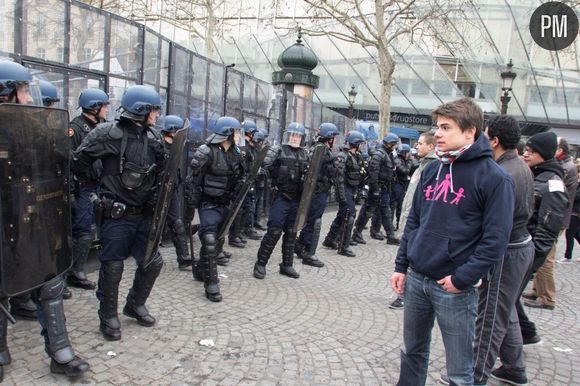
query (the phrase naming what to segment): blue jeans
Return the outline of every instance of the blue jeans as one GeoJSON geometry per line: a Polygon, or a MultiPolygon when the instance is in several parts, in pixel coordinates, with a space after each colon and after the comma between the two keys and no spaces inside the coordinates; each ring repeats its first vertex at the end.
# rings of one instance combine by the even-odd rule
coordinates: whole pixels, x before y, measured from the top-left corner
{"type": "Polygon", "coordinates": [[[400,376],[397,385],[402,386],[414,386],[425,385],[428,367],[432,329],[436,318],[440,329],[446,353],[446,361],[447,371],[451,384],[459,386],[473,385],[473,346],[475,323],[477,308],[477,292],[475,288],[470,288],[457,294],[453,294],[446,291],[436,281],[416,272],[409,270],[406,276],[404,298],[404,349],[401,353],[401,363],[400,376]]]}

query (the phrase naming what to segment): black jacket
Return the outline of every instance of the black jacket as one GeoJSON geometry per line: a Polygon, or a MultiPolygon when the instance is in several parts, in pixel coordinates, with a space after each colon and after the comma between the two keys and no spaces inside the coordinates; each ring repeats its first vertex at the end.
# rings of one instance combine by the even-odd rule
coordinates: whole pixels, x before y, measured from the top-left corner
{"type": "Polygon", "coordinates": [[[534,194],[535,202],[533,215],[528,224],[528,229],[533,238],[535,249],[535,259],[545,259],[558,237],[559,233],[563,226],[564,222],[565,213],[568,207],[568,195],[563,181],[564,171],[560,163],[556,159],[551,159],[535,166],[531,169],[534,176],[534,194]]]}

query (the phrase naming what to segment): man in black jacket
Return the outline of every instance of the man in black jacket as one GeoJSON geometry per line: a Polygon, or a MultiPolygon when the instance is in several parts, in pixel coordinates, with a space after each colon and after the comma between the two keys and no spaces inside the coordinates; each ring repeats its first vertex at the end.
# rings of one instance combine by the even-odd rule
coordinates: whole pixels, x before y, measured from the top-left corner
{"type": "MultiPolygon", "coordinates": [[[[535,250],[534,259],[531,272],[527,275],[526,284],[533,272],[537,271],[544,263],[557,238],[564,223],[565,213],[568,207],[568,196],[563,179],[565,174],[562,166],[554,157],[557,146],[557,136],[553,133],[548,132],[537,134],[531,137],[526,144],[526,150],[524,154],[524,160],[531,169],[534,176],[534,184],[535,206],[533,215],[528,225],[528,229],[533,238],[535,250]]],[[[540,342],[534,323],[528,319],[519,300],[516,305],[524,344],[531,344],[540,342]]]]}

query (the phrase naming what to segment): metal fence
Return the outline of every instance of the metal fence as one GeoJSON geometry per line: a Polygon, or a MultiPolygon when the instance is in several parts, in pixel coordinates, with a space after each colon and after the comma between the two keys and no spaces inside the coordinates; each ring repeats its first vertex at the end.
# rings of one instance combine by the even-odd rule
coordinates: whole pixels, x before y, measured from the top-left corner
{"type": "Polygon", "coordinates": [[[0,55],[20,62],[31,69],[37,78],[51,81],[57,88],[61,96],[61,107],[67,109],[73,117],[78,113],[77,99],[81,90],[91,87],[101,88],[108,93],[111,100],[110,119],[114,118],[125,88],[137,84],[151,85],[161,94],[164,114],[174,114],[189,118],[191,123],[190,138],[203,139],[217,118],[226,114],[242,120],[250,119],[269,130],[271,142],[278,143],[284,125],[292,121],[302,122],[310,133],[323,121],[334,122],[343,133],[350,123],[347,118],[321,105],[287,92],[283,89],[232,68],[199,55],[171,41],[143,25],[76,1],[46,0],[2,0],[0,10],[0,55]]]}

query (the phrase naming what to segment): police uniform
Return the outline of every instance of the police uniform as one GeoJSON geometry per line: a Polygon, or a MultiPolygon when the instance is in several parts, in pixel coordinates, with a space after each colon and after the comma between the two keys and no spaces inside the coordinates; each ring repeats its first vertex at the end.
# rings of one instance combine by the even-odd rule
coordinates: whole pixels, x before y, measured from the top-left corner
{"type": "MultiPolygon", "coordinates": [[[[224,135],[214,134],[207,143],[199,147],[195,153],[191,165],[191,176],[187,183],[188,203],[190,208],[194,207],[198,209],[200,224],[198,232],[201,242],[200,261],[194,263],[193,274],[195,278],[203,280],[204,284],[206,297],[212,301],[218,302],[222,300],[219,285],[217,269],[217,259],[223,247],[223,239],[217,239],[220,230],[228,215],[228,206],[235,197],[237,190],[244,180],[244,173],[240,149],[232,143],[227,150],[221,143],[228,139],[231,134],[224,135]]],[[[221,117],[215,125],[220,125],[220,119],[227,118],[233,120],[235,118],[221,117]]],[[[235,124],[225,121],[228,127],[235,124]]]]}
{"type": "Polygon", "coordinates": [[[364,173],[363,164],[364,162],[360,154],[348,151],[348,148],[344,148],[337,154],[336,161],[338,171],[341,175],[342,189],[337,190],[339,208],[336,216],[331,225],[328,233],[325,238],[323,245],[332,249],[338,249],[339,254],[351,257],[355,257],[354,253],[350,247],[354,221],[356,213],[355,204],[355,193],[362,180],[364,173]]]}
{"type": "Polygon", "coordinates": [[[105,210],[101,233],[103,248],[100,258],[101,264],[98,284],[97,297],[100,301],[99,314],[101,331],[107,340],[121,340],[121,330],[117,312],[118,290],[123,271],[124,261],[128,256],[133,256],[137,263],[133,286],[129,292],[123,312],[126,316],[135,318],[140,325],[147,327],[155,325],[155,318],[150,315],[145,305],[146,301],[161,270],[163,262],[158,252],[146,270],[143,265],[152,217],[157,199],[156,193],[166,158],[163,142],[158,133],[147,127],[145,123],[137,124],[138,121],[144,122],[149,113],[147,109],[159,108],[160,100],[158,95],[154,90],[144,86],[133,86],[127,90],[122,100],[123,113],[116,123],[101,124],[88,134],[74,154],[73,169],[77,175],[83,175],[84,171],[98,159],[102,161],[103,169],[100,182],[101,207],[105,210]]]}
{"type": "Polygon", "coordinates": [[[261,279],[265,277],[265,267],[277,243],[284,233],[282,244],[282,262],[280,266],[280,273],[297,279],[300,275],[293,269],[293,256],[295,247],[296,233],[292,230],[298,209],[303,187],[303,179],[309,164],[308,152],[303,147],[293,147],[289,145],[270,148],[263,163],[264,169],[270,176],[275,193],[275,197],[270,209],[266,233],[263,237],[257,255],[257,261],[254,267],[254,277],[261,279]]]}

